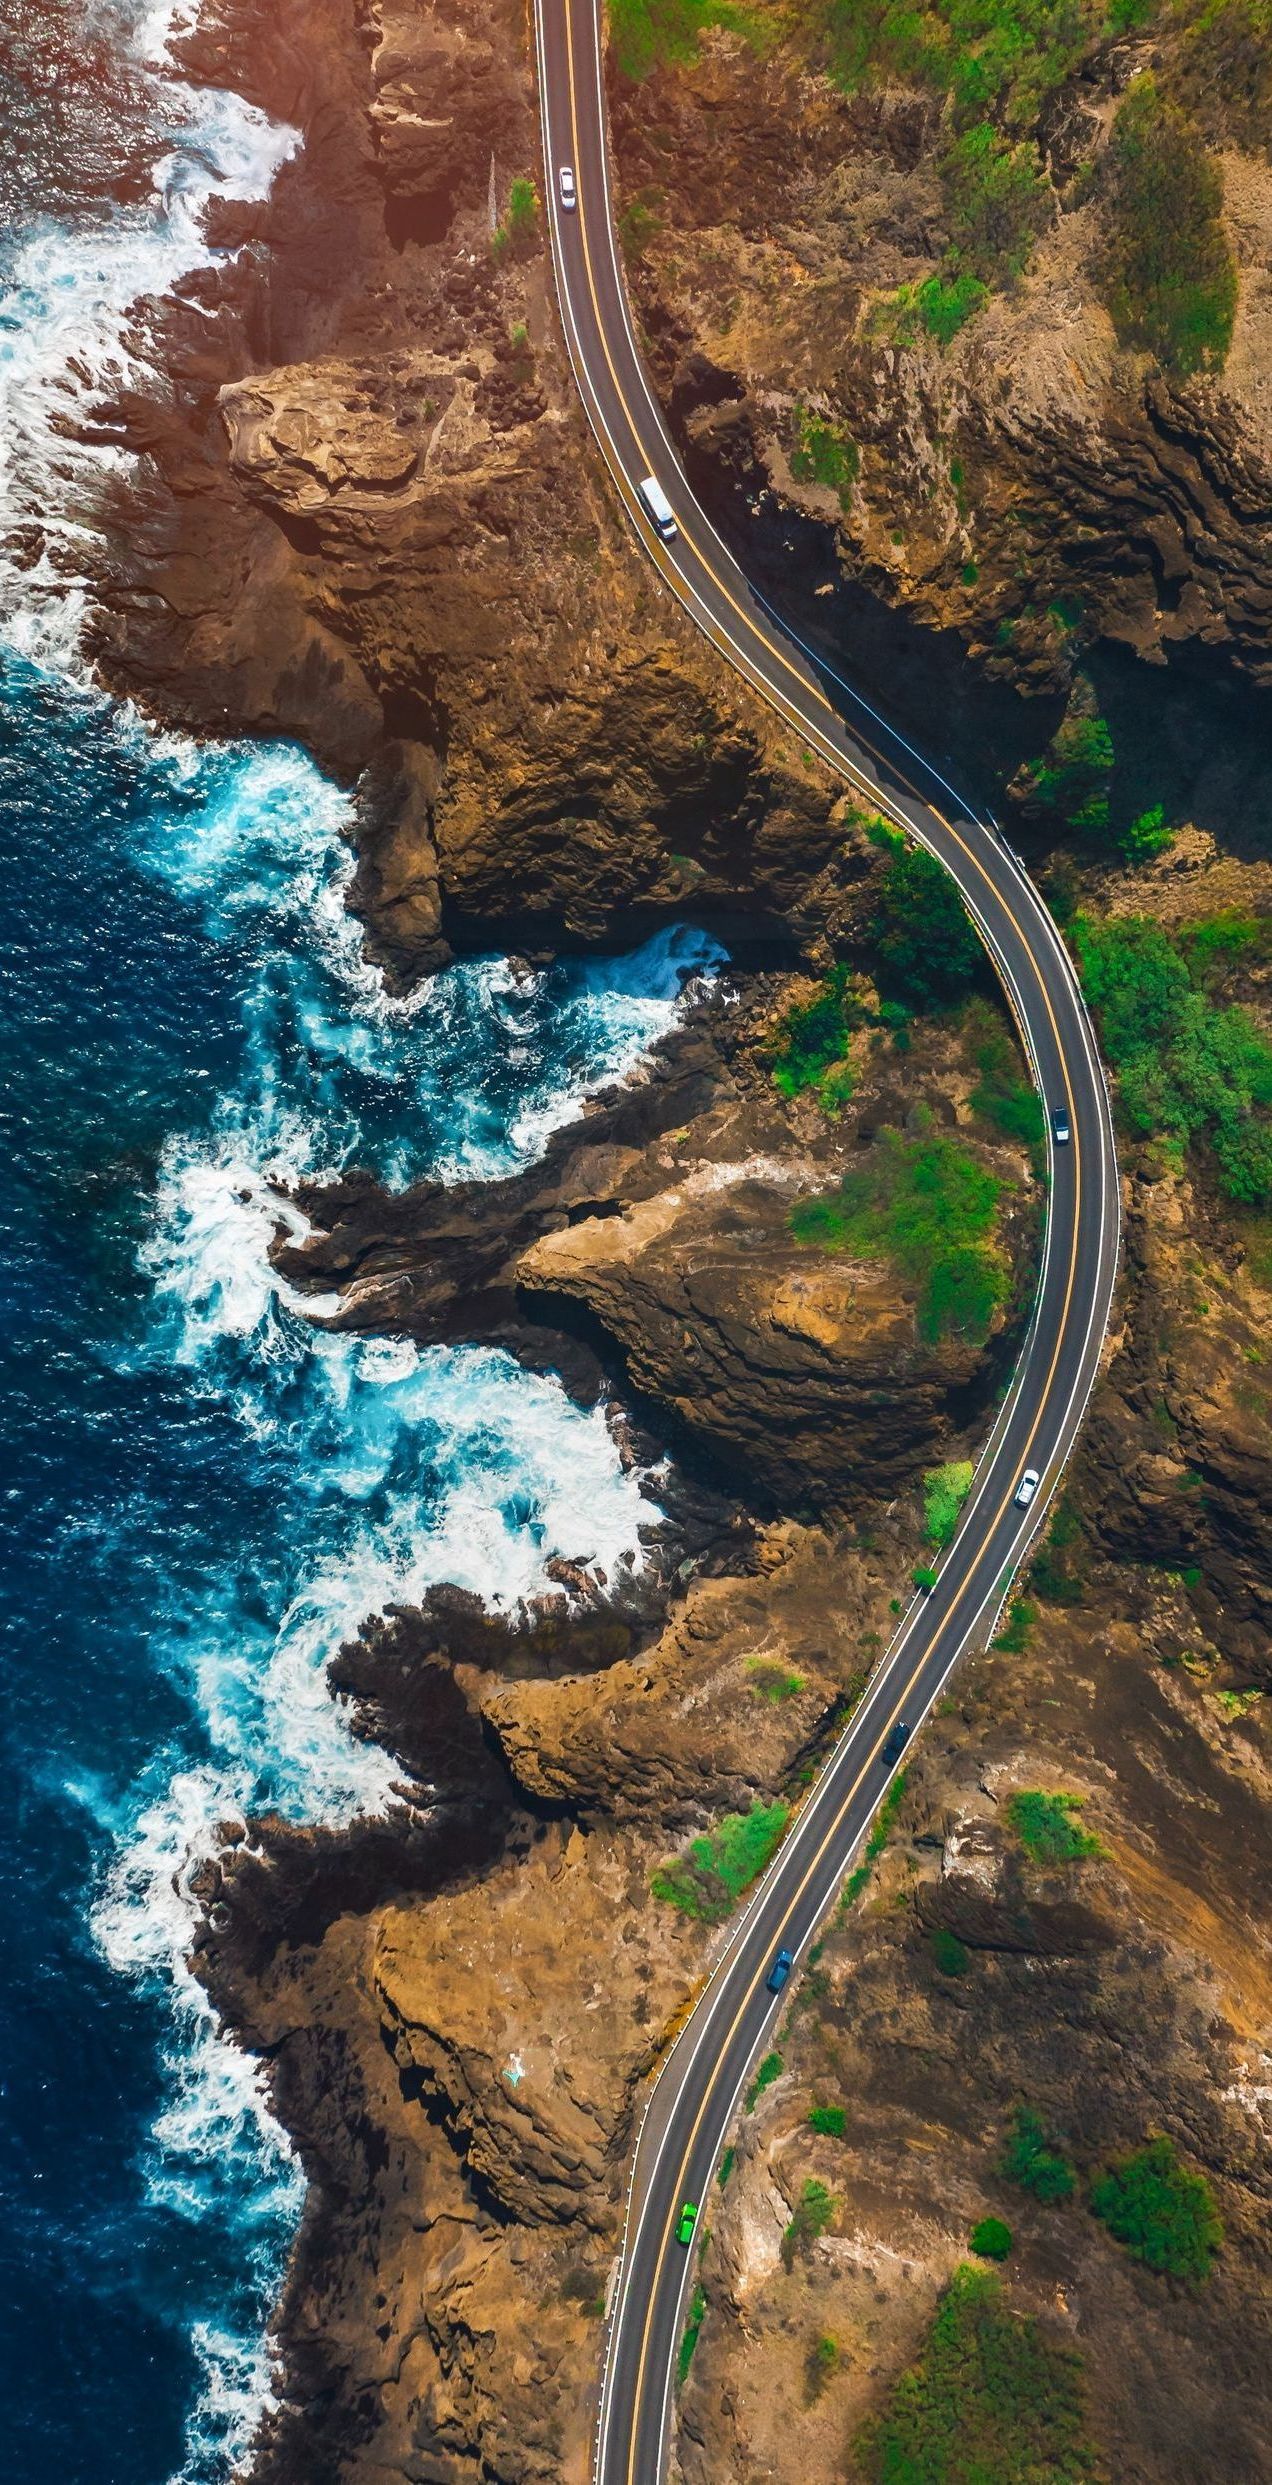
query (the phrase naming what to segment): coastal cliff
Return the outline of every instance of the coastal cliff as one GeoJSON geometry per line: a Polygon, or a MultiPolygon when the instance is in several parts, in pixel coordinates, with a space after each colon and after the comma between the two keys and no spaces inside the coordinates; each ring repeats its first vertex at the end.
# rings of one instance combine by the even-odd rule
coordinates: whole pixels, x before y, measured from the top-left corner
{"type": "MultiPolygon", "coordinates": [[[[267,206],[216,210],[227,257],[164,310],[165,387],[98,406],[94,434],[140,453],[112,485],[94,650],[106,680],[201,730],[296,735],[359,794],[355,900],[372,955],[403,988],[462,948],[617,945],[687,914],[728,936],[742,965],[627,1091],[601,1098],[510,1181],[386,1192],[360,1173],[303,1192],[308,1233],[277,1242],[277,1267],[339,1327],[502,1340],[608,1408],[633,1461],[674,1453],[642,1578],[602,1579],[582,1542],[539,1607],[504,1622],[446,1593],[368,1625],[332,1668],[332,1688],[402,1770],[395,1809],[340,1833],[235,1823],[206,1875],[197,1971],[265,2075],[311,2185],[276,2330],[280,2372],[253,2473],[281,2481],[583,2479],[630,2142],[649,2078],[709,1968],[728,1911],[695,1846],[760,1813],[780,1832],[932,1553],[929,1480],[968,1469],[1020,1339],[1042,1198],[1023,1067],[973,968],[952,995],[889,982],[888,848],[660,594],[614,512],[567,378],[544,255],[525,19],[508,8],[283,3],[214,9],[185,46],[193,73],[228,80],[304,133],[267,206]],[[916,1176],[969,1207],[976,1312],[945,1320],[901,1218],[916,1176]]],[[[1217,1185],[1214,1152],[1130,1126],[1120,1322],[1060,1512],[998,1646],[966,1670],[924,1742],[884,1849],[799,1989],[713,2218],[678,2451],[684,2477],[841,2476],[991,2208],[1010,2115],[1029,2103],[1075,2170],[1066,2219],[1018,2208],[1012,2303],[1084,2366],[1084,2419],[1108,2472],[1154,2485],[1266,2471],[1265,1933],[1269,1260],[1260,1227],[1217,1185]],[[1227,2237],[1203,2291],[1127,2262],[1086,2202],[1103,2166],[1161,2134],[1205,2173],[1227,2237]],[[1014,1796],[1080,1797],[1094,1848],[1043,1869],[1012,1826],[1014,1796]],[[797,2225],[809,2181],[833,2204],[819,2233],[797,2225]]],[[[1261,170],[1243,131],[1226,190],[1243,281],[1228,371],[1173,380],[1120,346],[1092,279],[1096,201],[1068,193],[1028,264],[944,342],[872,313],[943,266],[949,219],[939,98],[836,85],[821,59],[726,28],[614,88],[625,235],[653,359],[695,483],[751,564],[853,655],[871,640],[902,723],[920,714],[1014,780],[1019,824],[1067,917],[1152,918],[1186,961],[1196,925],[1254,925],[1208,948],[1194,988],[1268,1023],[1268,895],[1251,730],[1217,780],[1189,747],[1201,700],[1257,702],[1267,672],[1261,170]],[[1058,738],[1143,700],[1162,783],[1129,733],[1075,792],[1058,738]],[[1136,857],[1122,832],[1167,797],[1175,846],[1136,857]]],[[[1066,105],[1106,137],[1140,54],[1111,46],[1066,105]]],[[[1055,177],[1078,178],[1057,123],[1055,177]]]]}

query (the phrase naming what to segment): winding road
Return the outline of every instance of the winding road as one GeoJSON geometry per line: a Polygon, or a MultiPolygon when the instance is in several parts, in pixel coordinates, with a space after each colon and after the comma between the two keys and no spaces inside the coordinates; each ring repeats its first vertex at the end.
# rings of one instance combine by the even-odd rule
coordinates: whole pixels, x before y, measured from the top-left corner
{"type": "Polygon", "coordinates": [[[666,2459],[675,2360],[697,2255],[675,2240],[682,2201],[704,2202],[743,2088],[784,2006],[765,1985],[780,1946],[800,1961],[827,1914],[893,1772],[881,1753],[896,1722],[917,1730],[961,1654],[989,1638],[1009,1583],[1057,1485],[1096,1376],[1116,1279],[1120,1195],[1107,1090],[1071,963],[1052,919],[1017,861],[932,769],[791,633],[752,589],[689,490],[645,371],[630,316],[613,230],[598,0],[534,0],[547,203],[561,316],[578,388],[617,491],[662,580],[720,651],[809,744],[877,810],[930,849],[953,875],[999,972],[1047,1108],[1068,1105],[1072,1142],[1051,1148],[1049,1210],[1037,1298],[1024,1349],[933,1591],[916,1599],[729,1940],[652,2089],[635,2155],[621,2260],[611,2293],[595,2466],[598,2485],[658,2485],[666,2459]],[[651,527],[635,486],[650,474],[663,486],[678,525],[668,542],[651,527]],[[1034,1503],[1022,1510],[1014,1497],[1026,1466],[1042,1475],[1034,1503]],[[577,208],[561,206],[559,167],[575,170],[577,208]]]}

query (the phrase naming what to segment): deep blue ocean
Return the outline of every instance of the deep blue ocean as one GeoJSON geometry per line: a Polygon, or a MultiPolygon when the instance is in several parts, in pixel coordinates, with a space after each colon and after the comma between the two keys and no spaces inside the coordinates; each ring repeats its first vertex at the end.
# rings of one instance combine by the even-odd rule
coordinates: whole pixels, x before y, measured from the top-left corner
{"type": "Polygon", "coordinates": [[[4,1500],[0,2030],[0,2426],[12,2485],[212,2485],[245,2453],[271,2380],[265,2328],[301,2203],[303,2184],[247,2060],[222,2040],[183,1962],[194,1912],[188,1883],[221,1823],[270,1804],[299,1819],[337,1820],[384,1800],[391,1764],[348,1737],[324,1667],[362,1618],[445,1577],[505,1604],[536,1588],[551,1554],[636,1559],[655,1506],[621,1464],[604,1419],[495,1351],[337,1338],[272,1278],[267,1247],[280,1224],[300,1230],[287,1185],[359,1162],[397,1187],[426,1170],[492,1176],[531,1158],[589,1088],[633,1067],[719,953],[697,932],[664,934],[633,956],[519,976],[497,958],[457,966],[406,1003],[387,999],[347,911],[349,801],[292,748],[204,747],[155,732],[93,690],[77,653],[93,453],[68,450],[58,418],[79,392],[146,358],[145,321],[128,307],[205,257],[196,210],[209,188],[265,188],[289,142],[232,98],[191,95],[165,64],[163,11],[149,5],[28,9],[20,0],[1,39],[0,251],[0,1112],[0,1463],[4,1500]]]}

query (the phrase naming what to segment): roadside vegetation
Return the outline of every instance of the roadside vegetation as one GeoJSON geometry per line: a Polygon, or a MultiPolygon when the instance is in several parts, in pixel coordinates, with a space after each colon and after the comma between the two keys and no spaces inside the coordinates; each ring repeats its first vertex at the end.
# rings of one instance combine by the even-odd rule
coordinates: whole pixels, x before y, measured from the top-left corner
{"type": "Polygon", "coordinates": [[[1085,2433],[1081,2359],[1070,2349],[1051,2340],[1034,2317],[1013,2313],[1004,2297],[1002,2281],[991,2272],[964,2265],[953,2272],[918,2358],[894,2385],[885,2411],[859,2432],[855,2452],[869,2485],[1020,2485],[1051,2478],[1064,2485],[1097,2485],[1102,2470],[1085,2433]]]}
{"type": "Polygon", "coordinates": [[[958,1141],[933,1135],[908,1137],[888,1128],[880,1133],[860,1165],[848,1170],[837,1191],[799,1203],[791,1212],[791,1228],[798,1242],[890,1264],[916,1295],[919,1333],[931,1344],[949,1335],[981,1343],[1009,1292],[1008,1266],[994,1239],[1005,1185],[958,1141]]]}
{"type": "MultiPolygon", "coordinates": [[[[1117,1073],[1122,1114],[1132,1131],[1161,1141],[1181,1161],[1190,1148],[1208,1160],[1222,1195],[1239,1206],[1257,1209],[1272,1205],[1272,1044],[1243,1007],[1216,1001],[1209,988],[1223,953],[1221,934],[1212,946],[1201,936],[1172,936],[1149,917],[1122,917],[1100,924],[1079,915],[1073,926],[1085,994],[1096,1013],[1106,1055],[1117,1073]]],[[[1227,926],[1229,939],[1240,942],[1239,918],[1227,926]]]]}
{"type": "Polygon", "coordinates": [[[969,1005],[965,1027],[965,1039],[978,1077],[970,1099],[974,1112],[999,1136],[1027,1149],[1038,1171],[1045,1163],[1043,1106],[1026,1072],[1008,1024],[992,1005],[978,998],[969,1005]]]}
{"type": "Polygon", "coordinates": [[[839,1903],[839,1914],[845,1914],[851,1909],[871,1878],[874,1866],[886,1847],[906,1790],[907,1772],[902,1770],[893,1780],[878,1809],[866,1846],[863,1860],[847,1878],[839,1903]]]}
{"type": "Polygon", "coordinates": [[[798,402],[792,415],[793,441],[789,463],[795,481],[816,484],[834,491],[845,514],[851,506],[853,490],[861,468],[858,446],[842,425],[798,402]]]}
{"type": "Polygon", "coordinates": [[[769,1805],[756,1805],[746,1814],[726,1815],[712,1830],[694,1839],[684,1854],[663,1863],[650,1878],[653,1894],[689,1916],[711,1923],[721,1921],[729,1914],[737,1900],[765,1868],[780,1841],[789,1819],[789,1807],[779,1800],[769,1805]]]}
{"type": "Polygon", "coordinates": [[[833,1118],[853,1090],[847,1057],[851,1034],[863,1021],[863,1013],[853,993],[848,965],[836,965],[812,999],[787,1011],[777,1029],[772,1056],[773,1079],[780,1092],[790,1098],[814,1089],[824,1110],[833,1118]]]}
{"type": "Polygon", "coordinates": [[[924,1512],[924,1532],[928,1542],[939,1547],[947,1546],[956,1531],[962,1508],[971,1488],[974,1472],[973,1462],[967,1460],[948,1463],[926,1473],[923,1480],[924,1512]]]}
{"type": "Polygon", "coordinates": [[[698,2342],[707,2306],[705,2291],[700,2283],[694,2287],[685,2327],[678,2350],[676,2370],[676,2387],[682,2387],[687,2377],[698,2342]]]}
{"type": "Polygon", "coordinates": [[[1159,2136],[1117,2161],[1091,2184],[1091,2209],[1130,2254],[1154,2271],[1197,2284],[1205,2280],[1223,2241],[1223,2227],[1211,2189],[1204,2177],[1184,2166],[1171,2139],[1159,2136]]]}
{"type": "Polygon", "coordinates": [[[747,1671],[752,1692],[770,1705],[779,1705],[800,1693],[805,1687],[805,1678],[779,1660],[757,1657],[748,1660],[747,1671]]]}
{"type": "Polygon", "coordinates": [[[1033,1862],[1052,1868],[1101,1853],[1100,1840],[1082,1828],[1079,1817],[1084,1799],[1073,1795],[1027,1790],[1011,1796],[1006,1813],[1013,1832],[1033,1862]]]}
{"type": "Polygon", "coordinates": [[[952,877],[934,857],[880,820],[869,827],[870,840],[886,855],[870,929],[875,977],[884,996],[912,1011],[942,1009],[965,999],[982,972],[982,948],[952,877]]]}

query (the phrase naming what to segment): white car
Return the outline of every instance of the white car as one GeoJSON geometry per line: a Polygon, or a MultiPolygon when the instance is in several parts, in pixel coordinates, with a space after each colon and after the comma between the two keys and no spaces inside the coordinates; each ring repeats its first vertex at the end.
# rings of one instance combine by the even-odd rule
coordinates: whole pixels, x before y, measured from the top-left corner
{"type": "Polygon", "coordinates": [[[678,528],[674,513],[662,487],[655,477],[647,476],[637,484],[637,492],[649,519],[662,539],[669,542],[677,536],[678,528]]]}
{"type": "Polygon", "coordinates": [[[1027,1507],[1035,1496],[1040,1480],[1039,1471],[1028,1467],[1024,1472],[1014,1497],[1017,1506],[1027,1507]]]}
{"type": "Polygon", "coordinates": [[[574,169],[569,165],[564,165],[559,168],[558,177],[559,196],[562,207],[569,212],[577,208],[577,195],[574,169]]]}

